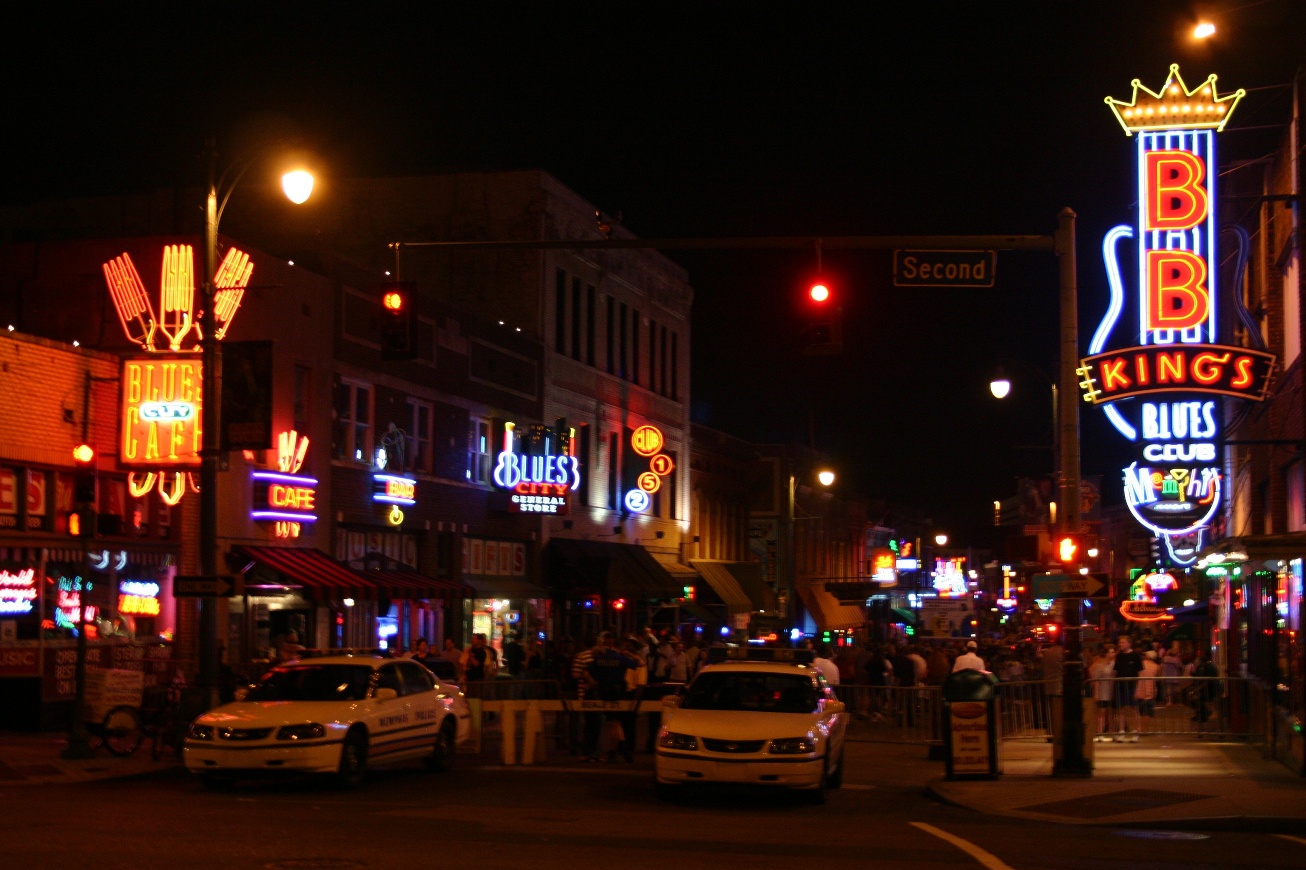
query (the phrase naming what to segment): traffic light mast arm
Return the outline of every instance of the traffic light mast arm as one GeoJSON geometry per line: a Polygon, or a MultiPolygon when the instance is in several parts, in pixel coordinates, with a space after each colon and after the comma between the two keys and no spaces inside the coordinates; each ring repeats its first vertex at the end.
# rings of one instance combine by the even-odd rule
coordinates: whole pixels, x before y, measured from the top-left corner
{"type": "Polygon", "coordinates": [[[855,236],[815,237],[811,236],[621,239],[434,241],[411,241],[393,242],[388,245],[398,253],[403,248],[423,247],[466,250],[553,249],[766,249],[778,250],[811,248],[818,240],[824,249],[891,250],[905,248],[928,250],[979,250],[1052,251],[1056,249],[1055,237],[1042,235],[974,235],[952,236],[927,235],[909,236],[855,236]]]}

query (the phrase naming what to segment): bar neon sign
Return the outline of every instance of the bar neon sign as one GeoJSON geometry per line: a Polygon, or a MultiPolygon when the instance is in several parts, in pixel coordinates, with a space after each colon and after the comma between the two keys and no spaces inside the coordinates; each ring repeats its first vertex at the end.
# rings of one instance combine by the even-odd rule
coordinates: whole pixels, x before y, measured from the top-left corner
{"type": "Polygon", "coordinates": [[[526,432],[520,432],[514,422],[505,423],[504,448],[498,455],[492,476],[496,485],[510,492],[509,511],[524,513],[568,514],[568,494],[581,484],[580,461],[574,453],[575,445],[574,430],[560,426],[556,429],[538,425],[529,427],[526,432]]]}
{"type": "MultiPolygon", "coordinates": [[[[1222,396],[1261,402],[1267,396],[1276,358],[1259,347],[1247,348],[1220,344],[1217,277],[1219,226],[1217,216],[1215,133],[1224,128],[1244,91],[1219,96],[1214,74],[1190,90],[1179,74],[1178,65],[1171,65],[1165,84],[1155,92],[1134,79],[1132,100],[1105,99],[1128,136],[1137,137],[1135,172],[1139,203],[1135,226],[1120,225],[1106,234],[1102,248],[1110,293],[1109,305],[1077,370],[1084,401],[1101,406],[1114,427],[1137,447],[1137,459],[1122,471],[1126,503],[1136,520],[1166,542],[1171,557],[1180,565],[1194,562],[1203,536],[1220,507],[1223,483],[1218,454],[1222,396]],[[1107,348],[1126,307],[1125,260],[1117,249],[1128,239],[1135,240],[1136,345],[1107,348]]],[[[1236,288],[1227,296],[1240,305],[1236,288]]]]}
{"type": "Polygon", "coordinates": [[[373,501],[377,502],[408,506],[415,505],[415,499],[417,480],[389,474],[374,474],[373,501]]]}
{"type": "Polygon", "coordinates": [[[20,615],[30,613],[34,608],[34,602],[38,596],[38,591],[35,576],[35,569],[27,568],[16,572],[0,569],[0,615],[20,615]]]}
{"type": "Polygon", "coordinates": [[[119,582],[118,611],[123,614],[152,616],[160,614],[160,607],[158,597],[160,590],[159,584],[148,581],[127,580],[119,582]]]}

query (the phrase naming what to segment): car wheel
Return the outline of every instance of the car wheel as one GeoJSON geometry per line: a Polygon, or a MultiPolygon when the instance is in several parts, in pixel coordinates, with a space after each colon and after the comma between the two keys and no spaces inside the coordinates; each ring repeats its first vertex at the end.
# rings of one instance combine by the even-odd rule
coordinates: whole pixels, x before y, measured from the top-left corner
{"type": "Polygon", "coordinates": [[[807,795],[809,802],[815,805],[825,804],[830,780],[829,761],[829,757],[826,755],[823,762],[823,770],[817,785],[809,791],[807,795]]]}
{"type": "Polygon", "coordinates": [[[845,762],[844,753],[841,751],[837,765],[834,772],[827,775],[827,784],[830,789],[837,789],[841,788],[844,776],[845,762]]]}
{"type": "Polygon", "coordinates": [[[451,717],[438,732],[432,752],[425,760],[427,769],[433,772],[446,772],[453,768],[456,746],[456,726],[451,717]]]}
{"type": "Polygon", "coordinates": [[[669,784],[655,781],[654,785],[656,797],[663,801],[674,802],[679,800],[683,792],[683,786],[669,784]]]}
{"type": "Polygon", "coordinates": [[[214,773],[202,773],[200,776],[200,782],[206,789],[213,790],[225,790],[231,788],[234,784],[234,779],[230,776],[214,773]]]}
{"type": "Polygon", "coordinates": [[[341,750],[341,756],[337,776],[339,784],[346,788],[353,788],[359,786],[362,782],[366,773],[367,753],[367,738],[361,731],[351,731],[346,737],[341,750]]]}

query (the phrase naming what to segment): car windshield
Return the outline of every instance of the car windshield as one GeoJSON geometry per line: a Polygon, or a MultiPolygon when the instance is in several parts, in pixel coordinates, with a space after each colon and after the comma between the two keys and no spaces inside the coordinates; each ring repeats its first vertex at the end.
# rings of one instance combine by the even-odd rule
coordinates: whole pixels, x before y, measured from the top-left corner
{"type": "Polygon", "coordinates": [[[816,689],[810,676],[798,674],[720,671],[702,673],[694,680],[680,706],[684,709],[767,712],[772,713],[810,713],[815,710],[817,701],[816,689]]]}
{"type": "Polygon", "coordinates": [[[277,667],[265,674],[259,684],[246,698],[252,701],[355,701],[365,699],[373,669],[368,666],[332,664],[277,667]]]}

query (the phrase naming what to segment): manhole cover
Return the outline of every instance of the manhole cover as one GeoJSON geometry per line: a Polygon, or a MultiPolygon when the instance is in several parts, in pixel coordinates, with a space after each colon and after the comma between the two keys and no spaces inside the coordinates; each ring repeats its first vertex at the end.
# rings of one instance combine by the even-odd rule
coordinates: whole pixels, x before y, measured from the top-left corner
{"type": "Polygon", "coordinates": [[[1188,841],[1209,839],[1209,835],[1193,832],[1189,832],[1154,830],[1116,830],[1115,835],[1143,839],[1188,841]]]}
{"type": "Polygon", "coordinates": [[[289,859],[271,862],[263,866],[269,870],[350,870],[350,868],[361,868],[367,866],[363,863],[346,859],[326,858],[306,858],[302,859],[289,859]]]}

